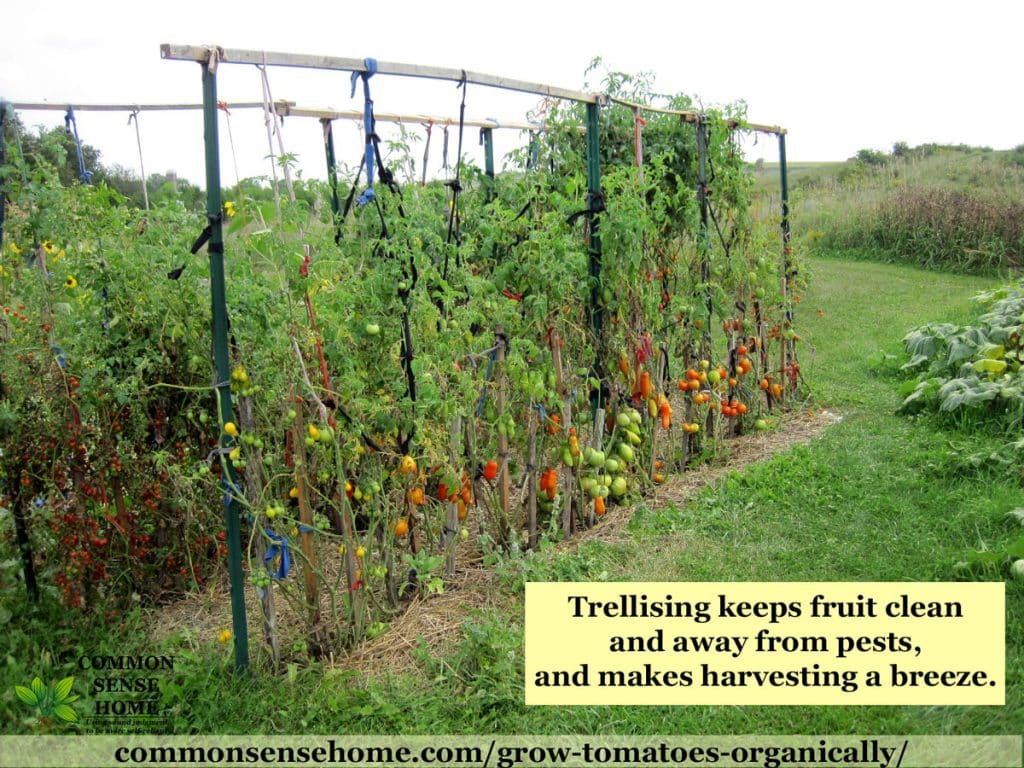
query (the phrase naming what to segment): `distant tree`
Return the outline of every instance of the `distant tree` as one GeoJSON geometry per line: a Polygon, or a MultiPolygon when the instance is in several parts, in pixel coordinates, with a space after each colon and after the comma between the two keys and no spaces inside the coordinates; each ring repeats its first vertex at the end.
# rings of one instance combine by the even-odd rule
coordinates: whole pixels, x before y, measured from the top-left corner
{"type": "Polygon", "coordinates": [[[892,157],[895,158],[905,159],[911,155],[911,149],[908,143],[904,141],[899,141],[893,144],[892,157]]]}
{"type": "Polygon", "coordinates": [[[888,160],[888,156],[884,153],[877,150],[864,148],[858,151],[858,153],[851,159],[865,166],[883,166],[888,160]]]}

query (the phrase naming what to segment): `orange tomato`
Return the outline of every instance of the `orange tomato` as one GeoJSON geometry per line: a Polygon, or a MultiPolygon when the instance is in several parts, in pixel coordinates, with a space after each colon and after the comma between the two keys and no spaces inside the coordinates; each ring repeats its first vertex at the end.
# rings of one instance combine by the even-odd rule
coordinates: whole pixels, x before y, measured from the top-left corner
{"type": "Polygon", "coordinates": [[[425,501],[425,495],[423,489],[420,487],[415,487],[409,491],[409,499],[413,505],[418,506],[423,505],[425,501]]]}
{"type": "Polygon", "coordinates": [[[598,496],[594,501],[594,507],[595,515],[600,516],[605,514],[606,508],[604,499],[598,496]]]}
{"type": "Polygon", "coordinates": [[[489,481],[493,481],[496,477],[498,472],[498,465],[496,461],[492,460],[485,465],[483,473],[484,478],[489,481]]]}
{"type": "Polygon", "coordinates": [[[395,523],[394,532],[397,537],[403,537],[409,532],[409,524],[407,518],[402,517],[395,523]]]}
{"type": "Polygon", "coordinates": [[[556,435],[560,430],[560,421],[561,423],[560,415],[556,414],[552,414],[548,416],[547,433],[550,435],[556,435]]]}
{"type": "Polygon", "coordinates": [[[746,345],[741,345],[737,348],[737,352],[739,356],[744,356],[748,353],[748,349],[746,345]]]}
{"type": "Polygon", "coordinates": [[[648,399],[650,397],[652,389],[650,373],[645,370],[640,374],[639,387],[640,393],[644,399],[648,399]]]}

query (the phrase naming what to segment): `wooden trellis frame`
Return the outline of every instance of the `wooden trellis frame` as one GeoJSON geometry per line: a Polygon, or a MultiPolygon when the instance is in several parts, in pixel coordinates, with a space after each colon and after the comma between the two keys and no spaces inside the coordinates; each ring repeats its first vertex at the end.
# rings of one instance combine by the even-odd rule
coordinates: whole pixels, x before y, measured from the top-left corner
{"type": "MultiPolygon", "coordinates": [[[[601,242],[599,234],[600,209],[595,203],[601,199],[600,159],[600,109],[613,102],[607,95],[463,70],[352,58],[201,46],[162,44],[160,50],[162,59],[192,61],[201,64],[207,165],[207,212],[210,226],[211,296],[213,307],[213,341],[222,423],[232,419],[231,396],[226,384],[228,369],[223,263],[223,243],[217,126],[216,73],[220,64],[246,64],[264,67],[274,66],[350,72],[368,77],[375,74],[453,81],[464,85],[469,83],[586,104],[586,129],[590,274],[599,278],[601,263],[601,242]]],[[[236,670],[243,671],[248,667],[248,647],[241,565],[238,510],[236,504],[228,502],[225,506],[231,578],[236,670]]],[[[673,110],[615,100],[639,113],[643,111],[676,114],[700,127],[701,115],[696,112],[673,110]]],[[[784,130],[776,126],[738,122],[731,127],[776,134],[780,140],[780,155],[784,162],[784,130]]],[[[603,314],[595,284],[590,309],[592,328],[599,334],[603,321],[603,314]]],[[[784,286],[788,275],[788,206],[783,207],[783,233],[786,258],[782,278],[784,286]]],[[[336,117],[358,117],[359,113],[331,113],[308,110],[327,124],[336,117]]],[[[594,404],[596,413],[602,413],[603,404],[599,394],[594,404]]],[[[233,485],[238,481],[229,466],[228,484],[233,485]]],[[[783,172],[783,199],[787,201],[786,176],[783,172]]],[[[600,375],[600,363],[597,359],[594,371],[600,375]]],[[[329,167],[332,152],[328,149],[329,167]]]]}

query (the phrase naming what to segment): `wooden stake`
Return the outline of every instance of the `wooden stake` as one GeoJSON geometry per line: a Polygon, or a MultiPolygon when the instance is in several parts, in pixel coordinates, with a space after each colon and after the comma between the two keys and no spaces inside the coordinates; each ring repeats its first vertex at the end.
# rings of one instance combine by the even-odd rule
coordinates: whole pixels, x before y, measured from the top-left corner
{"type": "Polygon", "coordinates": [[[529,415],[528,442],[527,487],[528,545],[530,549],[536,549],[538,541],[537,520],[537,498],[538,476],[536,460],[537,426],[538,419],[532,410],[529,415]]]}
{"type": "Polygon", "coordinates": [[[300,526],[299,541],[304,557],[303,566],[307,607],[309,612],[310,630],[310,638],[313,648],[320,648],[322,639],[321,619],[318,593],[318,578],[316,572],[317,557],[312,532],[314,528],[313,514],[310,506],[305,479],[306,468],[305,435],[302,410],[298,408],[292,425],[293,451],[295,455],[295,479],[298,496],[300,526]]]}
{"type": "MultiPolygon", "coordinates": [[[[595,414],[593,435],[591,443],[591,447],[595,450],[601,450],[604,437],[606,412],[604,408],[597,408],[595,414]]],[[[587,516],[588,526],[592,527],[596,522],[596,516],[594,511],[593,504],[587,504],[587,516]]]]}
{"type": "MultiPolygon", "coordinates": [[[[509,444],[507,435],[499,432],[498,442],[499,454],[499,497],[503,517],[501,534],[503,539],[507,539],[508,535],[507,529],[510,512],[509,444]]],[[[507,340],[503,326],[496,326],[495,333],[496,356],[494,374],[497,385],[496,406],[499,420],[504,418],[507,399],[507,379],[504,366],[507,340]]]]}
{"type": "MultiPolygon", "coordinates": [[[[448,503],[445,534],[442,540],[442,545],[446,551],[446,563],[445,567],[446,573],[449,577],[455,573],[455,558],[458,532],[460,525],[458,517],[458,501],[448,503]]],[[[453,467],[457,465],[460,439],[462,434],[462,416],[457,416],[452,423],[450,430],[450,459],[453,467]]]]}
{"type": "MultiPolygon", "coordinates": [[[[260,599],[263,617],[263,628],[264,640],[270,648],[274,669],[280,666],[280,651],[276,625],[276,615],[272,581],[266,588],[259,588],[260,599]]],[[[262,470],[262,450],[253,446],[251,459],[247,463],[247,470],[244,475],[246,497],[252,509],[256,526],[260,525],[260,506],[263,483],[262,470]]],[[[244,396],[239,398],[239,422],[243,433],[253,433],[255,429],[255,421],[251,397],[244,396]]],[[[262,568],[267,547],[263,530],[259,530],[255,537],[254,551],[257,567],[262,568]]]]}
{"type": "MultiPolygon", "coordinates": [[[[556,380],[556,389],[562,401],[561,422],[561,428],[567,438],[569,429],[572,425],[572,405],[566,389],[561,353],[561,347],[562,343],[557,329],[552,328],[549,337],[549,341],[556,380]]],[[[564,534],[567,538],[572,532],[572,503],[574,489],[578,487],[575,466],[568,472],[564,474],[563,485],[563,508],[561,525],[564,534]]]]}

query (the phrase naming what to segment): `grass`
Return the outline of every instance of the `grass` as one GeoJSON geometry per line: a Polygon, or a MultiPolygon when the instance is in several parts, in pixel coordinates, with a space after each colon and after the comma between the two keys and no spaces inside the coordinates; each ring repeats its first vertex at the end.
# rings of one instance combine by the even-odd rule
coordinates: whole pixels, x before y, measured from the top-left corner
{"type": "MultiPolygon", "coordinates": [[[[1007,583],[1007,704],[1002,707],[613,707],[526,707],[523,703],[521,586],[524,580],[737,580],[938,581],[951,579],[951,566],[969,549],[997,542],[1011,534],[1003,513],[1024,503],[1024,491],[1014,479],[949,471],[949,433],[930,421],[896,417],[896,381],[872,373],[865,361],[877,351],[899,352],[899,339],[909,327],[934,319],[966,319],[971,294],[992,284],[987,280],[863,262],[811,259],[812,283],[798,308],[803,344],[801,363],[813,387],[813,399],[844,415],[822,438],[740,473],[733,473],[683,507],[638,508],[625,544],[588,543],[556,559],[542,556],[511,561],[503,567],[503,588],[518,596],[515,610],[482,612],[466,625],[459,647],[441,658],[420,652],[405,674],[364,680],[342,669],[294,668],[283,678],[234,679],[228,649],[203,638],[184,638],[166,649],[178,658],[173,676],[163,681],[163,703],[173,711],[176,732],[239,733],[620,733],[624,734],[763,733],[887,733],[1014,734],[1024,732],[1024,593],[1021,582],[1007,583]]],[[[43,621],[26,622],[24,631],[0,634],[0,659],[9,659],[0,677],[0,715],[18,715],[11,685],[24,682],[42,648],[70,640],[71,630],[45,638],[43,621]]],[[[119,653],[156,652],[135,620],[120,631],[95,624],[72,644],[90,654],[116,646],[119,653]]]]}

